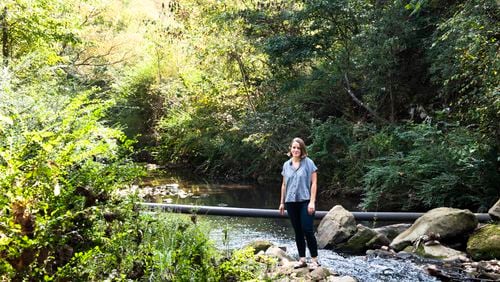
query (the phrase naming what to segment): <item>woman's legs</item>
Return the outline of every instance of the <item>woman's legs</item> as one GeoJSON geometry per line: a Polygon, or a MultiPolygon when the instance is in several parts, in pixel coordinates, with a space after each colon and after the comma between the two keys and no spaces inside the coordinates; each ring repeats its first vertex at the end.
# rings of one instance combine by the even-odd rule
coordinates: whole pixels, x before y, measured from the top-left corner
{"type": "Polygon", "coordinates": [[[303,202],[301,209],[301,224],[303,233],[305,236],[307,242],[307,246],[310,252],[311,256],[314,260],[317,258],[318,254],[317,241],[314,234],[314,213],[311,215],[308,213],[307,208],[309,202],[307,201],[308,202],[303,202]]]}
{"type": "Polygon", "coordinates": [[[317,243],[316,239],[314,235],[314,215],[309,215],[307,211],[308,201],[303,202],[286,203],[286,208],[295,232],[295,239],[300,259],[305,259],[306,240],[312,259],[316,260],[318,254],[317,247],[317,243]]]}
{"type": "Polygon", "coordinates": [[[286,203],[286,209],[295,233],[295,240],[300,259],[305,259],[305,251],[306,245],[302,226],[301,217],[301,203],[294,202],[292,203],[286,203]]]}

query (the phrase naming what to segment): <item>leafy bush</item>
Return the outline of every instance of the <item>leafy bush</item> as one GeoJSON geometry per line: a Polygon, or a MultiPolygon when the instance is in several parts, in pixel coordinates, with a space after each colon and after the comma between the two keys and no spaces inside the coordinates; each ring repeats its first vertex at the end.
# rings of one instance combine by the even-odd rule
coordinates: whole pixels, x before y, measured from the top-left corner
{"type": "Polygon", "coordinates": [[[366,171],[363,177],[364,191],[364,197],[361,205],[364,209],[373,210],[420,210],[442,206],[470,209],[474,211],[485,211],[500,196],[496,186],[499,180],[496,168],[495,149],[487,142],[483,142],[481,134],[462,128],[439,128],[433,125],[425,124],[414,125],[410,124],[405,126],[389,128],[376,134],[364,141],[365,147],[373,147],[381,142],[391,144],[382,154],[377,154],[367,162],[366,171]]]}
{"type": "Polygon", "coordinates": [[[208,236],[209,227],[205,225],[194,224],[185,217],[178,217],[174,215],[158,216],[158,224],[149,229],[145,234],[144,239],[145,244],[153,250],[153,261],[154,265],[149,276],[155,280],[186,281],[190,280],[217,281],[219,276],[215,265],[220,256],[213,245],[208,236]]]}
{"type": "Polygon", "coordinates": [[[223,261],[219,267],[222,281],[238,281],[261,280],[266,277],[268,269],[276,264],[276,260],[271,258],[259,255],[254,255],[255,250],[251,247],[246,248],[234,251],[230,259],[223,261]]]}
{"type": "Polygon", "coordinates": [[[7,80],[0,92],[0,204],[0,236],[2,240],[0,247],[0,269],[9,277],[15,280],[21,277],[29,277],[36,280],[51,277],[77,253],[100,246],[104,243],[106,224],[103,214],[108,209],[112,191],[134,179],[141,174],[141,170],[127,159],[129,152],[130,144],[119,130],[107,127],[102,120],[103,114],[110,103],[90,97],[94,92],[71,93],[74,98],[56,93],[52,96],[36,95],[45,85],[28,85],[24,88],[16,88],[7,80]]]}
{"type": "Polygon", "coordinates": [[[173,214],[159,214],[137,213],[141,210],[128,209],[128,217],[116,221],[108,227],[105,244],[76,254],[70,262],[58,273],[59,277],[69,277],[87,281],[108,280],[123,280],[130,279],[139,280],[146,279],[152,281],[218,281],[218,271],[216,265],[219,255],[207,236],[208,226],[195,224],[185,216],[173,214]]]}
{"type": "MultiPolygon", "coordinates": [[[[313,142],[309,147],[309,153],[311,157],[317,165],[320,171],[321,176],[319,178],[320,186],[329,188],[330,193],[336,193],[340,191],[344,185],[351,187],[359,186],[356,180],[360,178],[362,174],[362,170],[356,170],[356,161],[349,158],[349,147],[355,143],[354,126],[353,124],[342,119],[335,119],[331,118],[313,128],[312,137],[313,142]]],[[[343,191],[347,192],[348,188],[343,191]]]]}

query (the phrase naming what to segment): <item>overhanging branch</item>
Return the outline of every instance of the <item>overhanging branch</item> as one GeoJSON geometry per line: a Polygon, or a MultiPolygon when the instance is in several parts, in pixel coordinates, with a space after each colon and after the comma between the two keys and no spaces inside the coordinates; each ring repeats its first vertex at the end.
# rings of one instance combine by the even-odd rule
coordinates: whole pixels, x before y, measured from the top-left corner
{"type": "Polygon", "coordinates": [[[346,90],[351,97],[355,102],[357,104],[369,112],[373,117],[379,121],[384,123],[388,123],[389,122],[385,119],[381,117],[373,110],[356,97],[356,96],[353,92],[350,87],[350,83],[347,74],[345,74],[344,77],[346,84],[345,90],[346,90]]]}

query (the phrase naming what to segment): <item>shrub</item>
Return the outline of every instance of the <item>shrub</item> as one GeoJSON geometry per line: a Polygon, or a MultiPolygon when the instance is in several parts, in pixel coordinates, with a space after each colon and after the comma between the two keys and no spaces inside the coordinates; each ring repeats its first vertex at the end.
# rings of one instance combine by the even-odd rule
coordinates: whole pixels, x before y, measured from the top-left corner
{"type": "Polygon", "coordinates": [[[410,125],[395,127],[381,132],[365,140],[365,146],[371,147],[383,140],[391,144],[387,149],[370,159],[366,166],[366,172],[363,177],[364,189],[364,197],[361,205],[364,209],[387,210],[422,210],[442,206],[447,206],[459,208],[467,208],[478,211],[485,211],[499,195],[496,186],[499,177],[496,171],[495,150],[488,142],[484,142],[480,134],[471,130],[463,128],[439,128],[434,125],[424,124],[410,125]]]}

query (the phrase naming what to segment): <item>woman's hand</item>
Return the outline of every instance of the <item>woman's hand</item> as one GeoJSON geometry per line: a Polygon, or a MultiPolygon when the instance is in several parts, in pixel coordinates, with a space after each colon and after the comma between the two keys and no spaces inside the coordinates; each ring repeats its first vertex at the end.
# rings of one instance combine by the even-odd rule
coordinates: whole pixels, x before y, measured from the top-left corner
{"type": "Polygon", "coordinates": [[[310,215],[314,214],[315,210],[315,204],[314,202],[310,202],[308,205],[308,214],[310,215]]]}
{"type": "Polygon", "coordinates": [[[285,206],[282,202],[279,207],[279,211],[280,215],[284,215],[285,206]]]}

